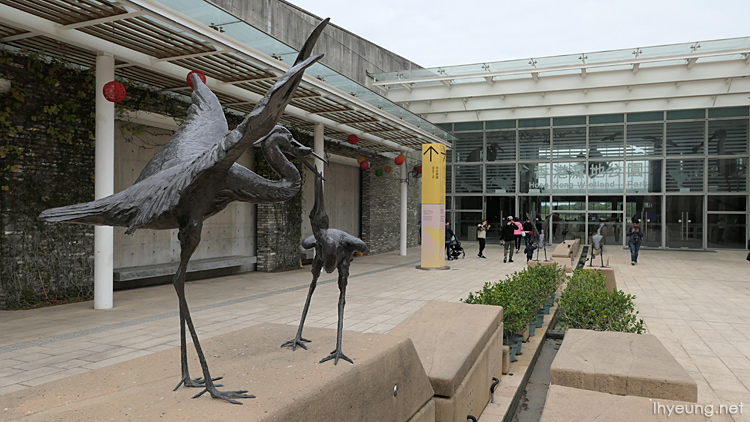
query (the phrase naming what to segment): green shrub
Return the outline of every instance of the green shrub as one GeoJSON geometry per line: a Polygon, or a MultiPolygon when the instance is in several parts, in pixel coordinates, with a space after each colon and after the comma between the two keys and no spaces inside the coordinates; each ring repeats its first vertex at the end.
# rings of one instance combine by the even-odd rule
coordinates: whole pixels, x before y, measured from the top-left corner
{"type": "Polygon", "coordinates": [[[600,271],[576,270],[568,281],[567,287],[559,299],[558,321],[563,329],[575,328],[602,331],[618,331],[642,334],[645,330],[642,319],[637,318],[638,311],[636,311],[633,303],[634,295],[626,294],[618,289],[611,292],[606,291],[606,278],[600,271]]]}
{"type": "Polygon", "coordinates": [[[482,289],[475,293],[470,293],[464,303],[491,305],[503,307],[503,327],[506,338],[515,333],[522,331],[544,303],[557,288],[561,280],[562,268],[556,266],[530,267],[523,270],[509,275],[504,279],[494,283],[485,283],[482,289]]]}

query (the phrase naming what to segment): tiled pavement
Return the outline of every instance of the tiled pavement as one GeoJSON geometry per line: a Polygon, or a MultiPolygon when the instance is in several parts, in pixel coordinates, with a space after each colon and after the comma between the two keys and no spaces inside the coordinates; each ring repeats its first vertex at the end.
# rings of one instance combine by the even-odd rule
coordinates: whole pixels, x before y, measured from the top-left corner
{"type": "MultiPolygon", "coordinates": [[[[641,264],[631,267],[628,252],[619,248],[608,248],[607,255],[616,271],[619,288],[637,296],[636,305],[651,334],[655,334],[698,383],[700,403],[749,404],[743,420],[750,420],[750,265],[743,251],[701,252],[641,251],[641,264]]],[[[103,311],[92,310],[92,302],[63,305],[42,309],[0,312],[0,403],[3,394],[179,346],[179,337],[176,294],[170,284],[115,293],[115,309],[103,311]]],[[[467,258],[449,262],[450,270],[423,271],[415,268],[419,261],[419,248],[411,248],[406,258],[393,253],[357,258],[352,265],[346,305],[345,329],[357,331],[385,333],[429,300],[456,301],[479,288],[487,281],[495,281],[526,266],[523,255],[513,263],[502,264],[500,246],[489,246],[485,253],[490,259],[478,259],[475,243],[465,242],[467,258]]],[[[257,272],[187,283],[186,291],[195,324],[202,339],[264,322],[288,324],[291,339],[298,323],[311,276],[307,265],[304,269],[269,274],[257,272]]],[[[305,326],[336,328],[338,292],[335,273],[321,275],[305,326]]],[[[176,378],[180,364],[175,362],[176,378]]]]}

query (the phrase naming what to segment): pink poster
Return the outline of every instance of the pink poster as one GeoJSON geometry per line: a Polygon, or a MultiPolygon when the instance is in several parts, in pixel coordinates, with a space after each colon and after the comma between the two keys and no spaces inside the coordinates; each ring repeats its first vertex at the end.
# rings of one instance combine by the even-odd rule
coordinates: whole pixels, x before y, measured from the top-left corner
{"type": "Polygon", "coordinates": [[[422,204],[422,227],[421,268],[443,268],[445,265],[445,243],[444,239],[445,219],[445,204],[422,204]]]}

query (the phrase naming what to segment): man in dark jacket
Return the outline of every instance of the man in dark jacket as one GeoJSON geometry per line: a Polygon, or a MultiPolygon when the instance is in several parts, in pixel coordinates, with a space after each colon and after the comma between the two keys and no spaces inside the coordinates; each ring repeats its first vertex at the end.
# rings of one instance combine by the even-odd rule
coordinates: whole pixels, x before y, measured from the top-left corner
{"type": "Polygon", "coordinates": [[[503,252],[504,257],[503,262],[513,262],[513,256],[515,236],[515,232],[517,228],[511,215],[507,219],[506,224],[503,225],[500,230],[500,234],[501,244],[503,245],[504,253],[503,252]],[[508,252],[510,256],[508,261],[508,252]]]}
{"type": "Polygon", "coordinates": [[[523,228],[525,236],[526,241],[526,245],[530,245],[534,243],[533,241],[534,239],[534,226],[531,222],[528,216],[527,216],[524,223],[523,224],[523,228]]]}

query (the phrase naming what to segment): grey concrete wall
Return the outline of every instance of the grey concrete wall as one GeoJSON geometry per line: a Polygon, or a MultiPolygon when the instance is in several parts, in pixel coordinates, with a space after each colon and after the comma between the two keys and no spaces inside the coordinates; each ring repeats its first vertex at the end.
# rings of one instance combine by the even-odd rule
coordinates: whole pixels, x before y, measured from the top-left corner
{"type": "MultiPolygon", "coordinates": [[[[232,203],[224,210],[205,221],[200,245],[193,256],[194,259],[210,258],[226,256],[255,256],[255,205],[244,203],[232,203]]],[[[125,228],[116,227],[114,231],[114,268],[179,262],[180,248],[176,230],[156,230],[142,229],[137,231],[132,235],[124,235],[125,228]]],[[[151,157],[168,141],[173,131],[145,126],[143,133],[137,134],[130,132],[123,133],[120,129],[123,123],[117,122],[115,145],[115,192],[120,191],[132,185],[151,157]]],[[[246,166],[251,164],[252,159],[247,153],[238,162],[246,166]]]]}
{"type": "MultiPolygon", "coordinates": [[[[410,61],[346,30],[337,26],[332,22],[325,29],[315,48],[315,52],[325,53],[322,63],[362,85],[366,85],[366,71],[370,73],[388,72],[421,68],[421,66],[410,61]]],[[[292,4],[282,0],[208,0],[226,10],[260,30],[289,45],[298,50],[312,30],[324,17],[318,17],[292,4]]],[[[366,6],[353,2],[351,7],[361,7],[366,14],[366,6]]]]}

